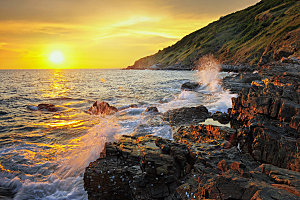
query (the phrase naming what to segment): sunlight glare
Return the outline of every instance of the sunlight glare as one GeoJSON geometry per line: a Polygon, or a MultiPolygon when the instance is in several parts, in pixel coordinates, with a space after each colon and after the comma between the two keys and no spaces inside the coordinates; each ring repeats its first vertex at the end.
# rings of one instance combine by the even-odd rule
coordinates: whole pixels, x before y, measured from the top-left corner
{"type": "Polygon", "coordinates": [[[50,61],[55,64],[60,64],[64,62],[64,56],[62,52],[60,51],[54,51],[50,54],[49,59],[50,61]]]}

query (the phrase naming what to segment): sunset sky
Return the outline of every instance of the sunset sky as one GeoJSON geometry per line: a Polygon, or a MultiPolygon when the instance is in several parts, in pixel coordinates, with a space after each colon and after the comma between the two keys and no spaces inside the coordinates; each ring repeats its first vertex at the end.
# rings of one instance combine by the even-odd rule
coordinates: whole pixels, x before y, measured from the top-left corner
{"type": "Polygon", "coordinates": [[[258,0],[140,0],[25,0],[0,0],[0,68],[12,69],[33,68],[122,68],[132,64],[137,59],[157,52],[158,50],[173,44],[184,36],[229,13],[245,8],[258,2],[258,0]],[[63,55],[59,63],[50,57],[53,52],[63,55]]]}

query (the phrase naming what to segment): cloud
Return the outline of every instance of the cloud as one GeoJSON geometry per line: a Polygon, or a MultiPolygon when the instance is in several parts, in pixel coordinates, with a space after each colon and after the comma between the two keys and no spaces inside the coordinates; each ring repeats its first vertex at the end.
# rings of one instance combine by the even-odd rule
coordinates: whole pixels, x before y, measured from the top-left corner
{"type": "Polygon", "coordinates": [[[84,1],[80,0],[0,0],[0,49],[2,49],[2,62],[8,64],[16,63],[21,54],[23,58],[22,62],[40,66],[45,63],[37,57],[52,49],[62,49],[73,55],[77,67],[88,65],[93,66],[101,66],[104,61],[111,67],[122,67],[132,64],[134,59],[154,53],[158,50],[173,44],[181,38],[190,33],[199,29],[223,15],[246,7],[259,1],[257,0],[163,0],[88,0],[84,1]],[[5,59],[5,55],[9,55],[9,59],[5,59]]]}

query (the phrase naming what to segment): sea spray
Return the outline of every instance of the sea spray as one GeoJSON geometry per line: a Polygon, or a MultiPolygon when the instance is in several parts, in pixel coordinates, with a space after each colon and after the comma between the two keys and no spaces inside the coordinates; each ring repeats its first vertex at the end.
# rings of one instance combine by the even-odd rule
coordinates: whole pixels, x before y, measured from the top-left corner
{"type": "Polygon", "coordinates": [[[6,185],[14,185],[9,188],[16,188],[17,193],[15,199],[19,200],[28,199],[39,199],[43,197],[42,199],[87,199],[87,195],[83,186],[83,174],[85,169],[89,164],[91,162],[99,158],[100,154],[103,149],[106,142],[114,141],[116,136],[120,133],[120,126],[116,117],[117,116],[101,116],[101,122],[90,129],[84,134],[71,140],[68,144],[58,148],[56,148],[57,154],[56,159],[56,164],[54,164],[52,168],[56,168],[54,172],[48,176],[46,180],[33,180],[25,179],[22,184],[17,176],[9,182],[8,179],[6,185]]]}
{"type": "Polygon", "coordinates": [[[220,63],[215,59],[213,55],[209,54],[199,59],[198,64],[197,62],[196,69],[199,71],[195,74],[198,78],[198,82],[209,89],[212,92],[220,91],[222,89],[220,86],[220,80],[219,76],[220,68],[220,63]]]}
{"type": "Polygon", "coordinates": [[[115,116],[103,116],[100,123],[89,129],[87,133],[80,137],[73,139],[70,143],[70,149],[68,149],[67,153],[62,154],[62,158],[59,162],[59,167],[56,173],[59,177],[66,178],[70,176],[74,176],[74,175],[83,173],[84,169],[88,166],[89,163],[97,159],[103,149],[106,142],[114,141],[114,137],[120,132],[120,126],[115,116]]]}
{"type": "Polygon", "coordinates": [[[220,75],[221,67],[220,62],[211,54],[207,54],[209,55],[204,56],[201,58],[199,60],[196,67],[197,71],[196,75],[198,78],[198,82],[203,85],[204,92],[209,93],[210,93],[214,96],[208,96],[208,98],[213,98],[214,100],[212,103],[209,103],[204,106],[208,106],[209,111],[213,113],[217,111],[226,112],[227,112],[227,109],[232,107],[231,97],[236,97],[236,94],[231,94],[230,91],[224,89],[221,84],[221,80],[220,75]],[[217,100],[216,102],[215,100],[216,98],[217,100]]]}
{"type": "Polygon", "coordinates": [[[175,95],[173,100],[167,103],[162,104],[158,106],[160,112],[165,112],[169,110],[178,108],[183,107],[191,107],[201,105],[199,104],[206,106],[211,113],[217,112],[215,111],[227,112],[227,109],[232,107],[231,97],[236,97],[236,94],[231,94],[230,91],[226,90],[222,87],[221,80],[224,77],[232,74],[225,72],[221,72],[221,67],[219,62],[215,59],[213,55],[207,55],[199,59],[197,63],[195,77],[196,80],[201,86],[193,91],[182,90],[179,94],[175,95]]]}

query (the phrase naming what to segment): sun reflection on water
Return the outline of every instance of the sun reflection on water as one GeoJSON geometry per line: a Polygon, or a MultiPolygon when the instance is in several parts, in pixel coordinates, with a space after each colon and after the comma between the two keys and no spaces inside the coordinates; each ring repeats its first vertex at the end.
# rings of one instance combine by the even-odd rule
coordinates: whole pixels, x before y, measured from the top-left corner
{"type": "Polygon", "coordinates": [[[65,74],[63,70],[53,70],[53,72],[49,78],[49,84],[48,86],[49,88],[45,90],[43,97],[51,98],[64,97],[68,91],[69,91],[72,89],[70,83],[65,76],[65,74]]]}

